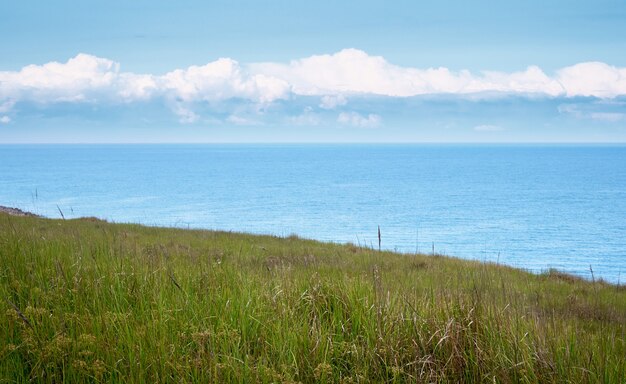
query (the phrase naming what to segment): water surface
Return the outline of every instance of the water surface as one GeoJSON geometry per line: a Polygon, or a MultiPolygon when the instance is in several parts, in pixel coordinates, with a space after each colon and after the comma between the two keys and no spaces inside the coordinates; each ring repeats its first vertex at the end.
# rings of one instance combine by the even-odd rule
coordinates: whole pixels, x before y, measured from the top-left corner
{"type": "Polygon", "coordinates": [[[315,239],[377,246],[377,225],[381,226],[383,247],[404,252],[435,252],[482,260],[495,261],[535,271],[556,268],[590,278],[590,265],[596,275],[617,283],[626,269],[626,146],[434,145],[1,145],[0,150],[0,205],[13,206],[51,217],[60,217],[57,204],[66,217],[97,216],[111,221],[288,235],[293,233],[315,239]]]}

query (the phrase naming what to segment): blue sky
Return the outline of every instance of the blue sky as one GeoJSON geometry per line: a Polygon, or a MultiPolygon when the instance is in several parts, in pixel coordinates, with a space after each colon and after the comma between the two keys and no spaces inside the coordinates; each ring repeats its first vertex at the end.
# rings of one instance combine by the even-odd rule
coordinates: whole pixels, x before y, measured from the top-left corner
{"type": "Polygon", "coordinates": [[[89,2],[67,1],[2,2],[0,9],[0,143],[31,142],[626,142],[626,6],[623,1],[427,2],[408,1],[312,2],[282,1],[267,2],[237,1],[190,2],[128,1],[89,2]]]}

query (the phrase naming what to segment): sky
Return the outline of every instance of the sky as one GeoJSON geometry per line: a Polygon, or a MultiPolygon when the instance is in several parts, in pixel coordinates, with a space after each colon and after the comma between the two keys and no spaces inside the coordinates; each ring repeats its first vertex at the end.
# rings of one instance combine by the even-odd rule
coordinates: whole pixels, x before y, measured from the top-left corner
{"type": "Polygon", "coordinates": [[[24,1],[0,1],[0,143],[140,143],[301,142],[626,143],[626,4],[622,1],[412,1],[153,1],[24,1]]]}

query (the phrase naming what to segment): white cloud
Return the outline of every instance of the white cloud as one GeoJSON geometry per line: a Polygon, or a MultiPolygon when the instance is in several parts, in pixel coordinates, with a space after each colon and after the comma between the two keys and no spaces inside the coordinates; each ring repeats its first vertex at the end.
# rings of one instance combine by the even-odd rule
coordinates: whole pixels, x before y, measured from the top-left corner
{"type": "Polygon", "coordinates": [[[0,117],[0,123],[5,124],[7,124],[11,122],[11,118],[10,117],[5,115],[5,116],[0,117]]]}
{"type": "Polygon", "coordinates": [[[250,66],[252,73],[263,73],[283,79],[292,85],[294,93],[304,95],[319,95],[361,93],[386,95],[391,96],[410,96],[414,87],[409,75],[412,70],[394,66],[388,63],[381,56],[369,56],[365,52],[354,49],[345,49],[332,55],[316,55],[306,58],[292,61],[288,64],[276,63],[266,63],[254,64],[250,66]]]}
{"type": "Polygon", "coordinates": [[[143,75],[139,75],[131,73],[123,73],[118,75],[118,80],[119,88],[117,92],[122,99],[127,102],[148,100],[159,92],[158,78],[152,75],[145,74],[143,75]]]}
{"type": "Polygon", "coordinates": [[[624,113],[606,112],[594,112],[590,114],[591,119],[609,122],[615,122],[622,121],[626,120],[626,114],[624,113]]]}
{"type": "Polygon", "coordinates": [[[317,55],[283,64],[277,63],[262,63],[249,65],[253,73],[264,73],[284,80],[291,84],[294,93],[305,95],[370,94],[397,97],[404,97],[428,94],[470,94],[482,92],[529,93],[539,93],[554,96],[565,93],[558,81],[547,76],[539,67],[531,66],[524,71],[511,73],[493,72],[484,72],[477,76],[466,70],[454,72],[444,67],[423,69],[396,66],[388,62],[381,56],[371,56],[361,50],[345,49],[332,55],[317,55]]]}
{"type": "Polygon", "coordinates": [[[601,98],[610,98],[626,94],[626,68],[618,68],[599,62],[585,62],[561,69],[557,73],[557,79],[562,85],[565,91],[566,96],[570,97],[577,96],[593,96],[601,98]]]}
{"type": "MultiPolygon", "coordinates": [[[[277,101],[299,96],[319,96],[319,107],[323,109],[337,109],[346,105],[347,99],[353,95],[379,95],[389,97],[407,97],[431,94],[460,95],[469,99],[486,94],[540,95],[551,97],[566,97],[589,96],[604,99],[626,96],[626,69],[599,62],[586,62],[563,68],[549,75],[536,66],[530,66],[524,70],[510,73],[489,71],[474,73],[466,70],[454,71],[444,67],[424,69],[394,65],[381,56],[372,56],[363,51],[355,49],[345,49],[333,54],[315,55],[285,63],[263,63],[241,64],[231,58],[222,58],[203,65],[173,70],[163,75],[122,72],[120,64],[108,59],[82,53],[64,63],[52,62],[41,65],[29,65],[18,71],[0,71],[0,113],[8,113],[20,102],[50,104],[62,102],[79,103],[132,103],[162,99],[183,122],[195,122],[201,117],[191,107],[199,102],[209,105],[229,99],[255,105],[259,110],[277,101]]],[[[618,119],[616,115],[599,114],[594,118],[607,120],[618,119]]],[[[359,120],[346,111],[341,120],[359,120]]]]}
{"type": "Polygon", "coordinates": [[[29,65],[16,72],[0,72],[0,109],[4,110],[11,109],[18,101],[28,101],[43,104],[63,102],[109,102],[146,100],[152,97],[157,88],[156,82],[153,75],[140,75],[119,72],[120,65],[113,61],[82,53],[70,59],[66,63],[52,62],[41,65],[29,65]]]}
{"type": "Polygon", "coordinates": [[[345,96],[340,94],[338,95],[328,95],[322,96],[320,102],[321,100],[319,107],[325,109],[334,109],[340,106],[346,105],[347,104],[347,100],[345,96]]]}
{"type": "Polygon", "coordinates": [[[164,91],[184,101],[216,101],[236,98],[240,98],[262,103],[269,103],[279,99],[287,98],[289,94],[289,84],[283,80],[261,74],[252,75],[242,70],[239,64],[235,60],[222,58],[202,66],[192,66],[186,69],[178,69],[166,74],[157,80],[164,91]]]}
{"type": "Polygon", "coordinates": [[[104,102],[109,103],[146,101],[159,97],[169,100],[173,112],[181,117],[181,122],[195,122],[199,117],[188,107],[182,107],[176,103],[182,102],[208,102],[232,99],[242,99],[254,103],[265,104],[288,97],[290,93],[289,86],[285,81],[261,74],[251,74],[243,70],[236,61],[229,59],[220,59],[202,66],[194,66],[184,69],[178,69],[161,76],[120,72],[120,65],[114,61],[85,54],[80,54],[64,63],[52,62],[41,65],[30,65],[13,72],[8,71],[0,72],[0,112],[8,112],[17,102],[24,101],[46,104],[62,102],[104,102]]]}
{"type": "Polygon", "coordinates": [[[495,72],[484,72],[482,78],[478,78],[474,87],[478,92],[485,91],[493,91],[507,93],[533,94],[542,93],[551,96],[557,96],[563,93],[563,87],[558,81],[549,77],[538,66],[529,66],[525,71],[509,73],[495,72]]]}
{"type": "Polygon", "coordinates": [[[0,72],[0,98],[3,106],[11,100],[26,100],[44,103],[70,101],[87,101],[106,98],[116,99],[120,97],[126,101],[144,100],[159,95],[168,95],[184,101],[209,101],[239,98],[260,102],[268,102],[287,97],[289,93],[289,86],[285,81],[260,74],[250,74],[242,70],[236,61],[229,59],[220,59],[202,66],[194,66],[184,69],[178,69],[161,76],[120,72],[120,65],[110,60],[86,54],[80,54],[64,63],[52,62],[42,65],[30,65],[17,72],[0,72]]]}
{"type": "Polygon", "coordinates": [[[255,120],[248,118],[232,114],[226,120],[226,121],[236,125],[259,125],[259,122],[255,120]]]}
{"type": "Polygon", "coordinates": [[[189,108],[181,104],[177,104],[172,107],[172,111],[179,117],[179,122],[186,124],[190,124],[194,123],[198,121],[200,117],[189,108]]]}
{"type": "Polygon", "coordinates": [[[321,124],[321,119],[319,115],[313,112],[313,109],[310,107],[306,107],[300,115],[288,117],[288,121],[292,124],[302,126],[315,126],[321,124]]]}
{"type": "Polygon", "coordinates": [[[589,119],[604,122],[613,123],[622,121],[626,121],[626,113],[624,113],[619,111],[611,110],[611,107],[620,106],[621,103],[614,103],[598,102],[600,103],[582,104],[562,104],[558,106],[558,113],[569,115],[577,119],[589,119]]]}
{"type": "Polygon", "coordinates": [[[473,128],[475,131],[486,132],[492,132],[503,131],[504,129],[500,126],[494,125],[490,125],[486,124],[484,125],[480,125],[476,126],[473,128]]]}
{"type": "Polygon", "coordinates": [[[4,102],[1,102],[0,105],[0,113],[5,113],[11,110],[13,107],[15,103],[13,100],[8,100],[4,102]]]}
{"type": "Polygon", "coordinates": [[[99,92],[109,93],[114,86],[119,68],[118,64],[110,60],[84,54],[80,54],[64,63],[52,62],[42,65],[29,65],[16,72],[0,72],[0,99],[7,100],[19,101],[24,99],[43,103],[87,101],[91,99],[96,99],[99,92]]]}
{"type": "Polygon", "coordinates": [[[364,128],[372,128],[378,126],[381,122],[381,117],[375,114],[371,114],[364,116],[358,113],[354,112],[343,112],[338,115],[337,122],[342,124],[347,125],[364,128]]]}

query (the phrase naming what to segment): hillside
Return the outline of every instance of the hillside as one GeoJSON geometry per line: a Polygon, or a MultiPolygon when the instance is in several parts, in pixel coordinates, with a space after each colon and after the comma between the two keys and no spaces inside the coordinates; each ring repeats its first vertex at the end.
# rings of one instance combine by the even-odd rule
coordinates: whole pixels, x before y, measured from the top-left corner
{"type": "Polygon", "coordinates": [[[584,280],[553,271],[538,276],[512,268],[436,255],[404,255],[347,245],[317,242],[292,236],[285,238],[210,231],[172,229],[108,223],[97,219],[57,220],[0,213],[0,382],[101,382],[364,382],[596,382],[617,383],[626,381],[626,288],[584,280]]]}

